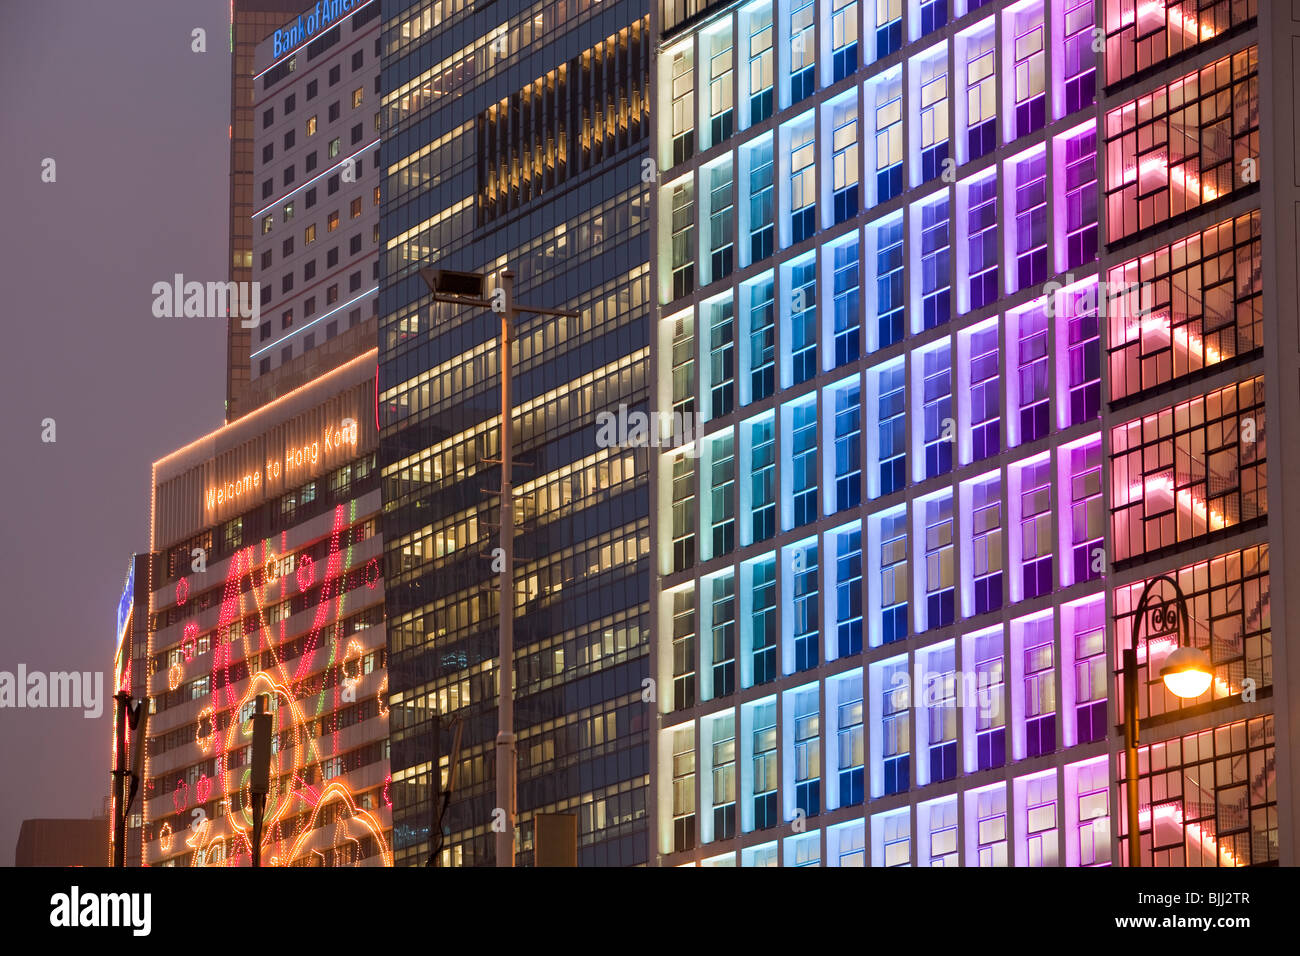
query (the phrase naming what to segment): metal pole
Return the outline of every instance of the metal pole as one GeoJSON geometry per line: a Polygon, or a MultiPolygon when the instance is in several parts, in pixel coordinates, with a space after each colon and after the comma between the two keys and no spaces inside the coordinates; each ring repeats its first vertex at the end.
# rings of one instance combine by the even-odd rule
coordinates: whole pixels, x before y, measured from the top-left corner
{"type": "Polygon", "coordinates": [[[496,866],[513,868],[516,791],[516,768],[513,695],[513,613],[514,609],[513,554],[514,521],[512,483],[512,430],[511,359],[514,320],[513,271],[505,270],[501,277],[505,306],[502,316],[500,366],[501,388],[501,544],[503,559],[500,585],[499,638],[498,734],[496,740],[496,794],[498,809],[504,811],[504,828],[495,834],[496,866]]]}
{"type": "Polygon", "coordinates": [[[126,766],[126,727],[129,704],[131,699],[130,694],[120,690],[114,697],[116,705],[117,732],[115,768],[113,772],[115,805],[112,824],[114,828],[113,855],[113,867],[124,868],[127,807],[127,784],[128,772],[126,766]]]}
{"type": "Polygon", "coordinates": [[[1141,867],[1138,779],[1138,673],[1136,647],[1130,647],[1124,651],[1123,664],[1123,679],[1125,703],[1126,783],[1128,830],[1129,867],[1141,867]]]}

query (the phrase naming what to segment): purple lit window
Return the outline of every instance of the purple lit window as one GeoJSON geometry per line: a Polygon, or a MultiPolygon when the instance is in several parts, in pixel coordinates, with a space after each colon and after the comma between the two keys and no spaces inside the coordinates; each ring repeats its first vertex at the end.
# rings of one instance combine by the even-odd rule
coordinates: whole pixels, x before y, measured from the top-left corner
{"type": "Polygon", "coordinates": [[[952,395],[950,350],[946,346],[925,353],[923,357],[923,420],[925,451],[925,477],[930,478],[950,472],[952,468],[952,453],[955,425],[952,415],[952,395]]]}
{"type": "Polygon", "coordinates": [[[939,199],[921,208],[921,272],[923,325],[924,329],[931,329],[948,322],[950,317],[951,288],[949,271],[950,264],[949,204],[946,193],[939,199]]]}
{"type": "Polygon", "coordinates": [[[1016,32],[1013,51],[1014,69],[1015,137],[1020,138],[1044,127],[1046,119],[1045,70],[1044,45],[1045,33],[1041,7],[1038,12],[1030,11],[1016,16],[1016,32]]]}
{"type": "Polygon", "coordinates": [[[1000,480],[995,477],[973,488],[971,504],[972,558],[971,576],[974,594],[974,614],[981,614],[998,610],[1003,606],[1002,511],[1000,480]]]}
{"type": "Polygon", "coordinates": [[[1050,425],[1048,381],[1049,377],[1048,340],[1048,319],[1043,309],[1035,309],[1021,315],[1019,320],[1018,381],[1020,430],[1020,443],[1032,442],[1047,436],[1050,425]]]}
{"type": "Polygon", "coordinates": [[[851,242],[835,246],[831,251],[833,258],[833,298],[835,363],[837,367],[858,360],[861,350],[860,342],[861,302],[859,271],[859,244],[856,239],[851,242]]]}
{"type": "Polygon", "coordinates": [[[1073,560],[1074,584],[1100,577],[1102,565],[1097,559],[1103,548],[1104,514],[1102,498],[1101,448],[1099,440],[1070,450],[1071,485],[1070,532],[1073,560]]]}
{"type": "Polygon", "coordinates": [[[972,161],[992,151],[996,146],[997,137],[996,122],[997,91],[996,86],[996,55],[993,37],[990,31],[985,37],[970,40],[967,48],[966,71],[967,97],[967,131],[968,161],[972,161]]]}
{"type": "Polygon", "coordinates": [[[992,304],[998,297],[998,276],[997,185],[995,176],[983,181],[971,184],[967,192],[968,212],[968,237],[967,260],[969,280],[970,306],[972,310],[992,304]]]}
{"type": "Polygon", "coordinates": [[[1023,599],[1029,600],[1049,593],[1053,588],[1052,571],[1053,557],[1051,523],[1051,487],[1050,464],[1047,460],[1024,466],[1021,472],[1021,517],[1020,521],[1023,599]]]}
{"type": "Polygon", "coordinates": [[[1034,757],[1054,752],[1056,746],[1055,715],[1056,703],[1054,653],[1052,634],[1053,622],[1051,615],[1026,623],[1023,632],[1023,688],[1025,704],[1026,757],[1034,757]]]}
{"type": "Polygon", "coordinates": [[[910,785],[909,751],[910,747],[910,692],[906,660],[885,666],[882,676],[883,697],[882,702],[882,765],[884,781],[884,794],[889,795],[906,791],[910,785]]]}
{"type": "Polygon", "coordinates": [[[907,540],[906,515],[901,512],[896,514],[883,516],[880,520],[880,553],[879,570],[880,580],[881,642],[886,644],[904,639],[908,632],[907,575],[907,540]]]}
{"type": "Polygon", "coordinates": [[[1025,829],[1028,854],[1028,865],[1032,867],[1054,867],[1058,864],[1056,785],[1056,777],[1053,773],[1027,781],[1025,829]]]}
{"type": "Polygon", "coordinates": [[[1078,745],[1102,739],[1106,733],[1107,677],[1104,650],[1104,604],[1100,599],[1093,603],[1075,609],[1073,643],[1074,653],[1073,674],[1075,694],[1075,713],[1078,745]]]}
{"type": "Polygon", "coordinates": [[[1071,268],[1095,261],[1097,257],[1098,221],[1096,129],[1090,129],[1066,141],[1065,191],[1067,267],[1071,268]]]}
{"type": "Polygon", "coordinates": [[[948,495],[925,502],[925,560],[926,628],[931,630],[953,624],[955,607],[953,511],[952,495],[948,495]]]}
{"type": "Polygon", "coordinates": [[[978,461],[999,453],[1001,449],[1001,406],[999,390],[999,365],[998,328],[994,326],[974,333],[970,337],[970,400],[972,461],[978,461]]]}
{"type": "Polygon", "coordinates": [[[1043,283],[1047,273],[1047,248],[1046,165],[1045,153],[1040,153],[1016,164],[1016,194],[1015,245],[1018,291],[1043,283]]]}
{"type": "Polygon", "coordinates": [[[1065,40],[1064,45],[1064,68],[1066,111],[1067,115],[1093,104],[1095,100],[1096,55],[1093,50],[1094,0],[1069,0],[1064,15],[1065,40]]]}
{"type": "Polygon", "coordinates": [[[1078,767],[1075,786],[1076,803],[1076,837],[1080,866],[1105,866],[1111,863],[1111,851],[1109,803],[1109,782],[1106,762],[1100,761],[1078,767]]]}
{"type": "Polygon", "coordinates": [[[876,281],[877,291],[876,309],[878,317],[878,340],[875,348],[884,348],[902,339],[904,324],[903,224],[900,218],[877,227],[876,281]]]}
{"type": "Polygon", "coordinates": [[[975,717],[978,769],[983,770],[1004,766],[1005,762],[1005,711],[1003,705],[1005,674],[1001,630],[975,638],[975,668],[977,679],[978,704],[975,717]]]}
{"type": "Polygon", "coordinates": [[[1004,867],[1008,864],[1007,849],[1006,792],[1002,785],[990,790],[979,792],[976,797],[978,865],[982,867],[1004,867]]]}
{"type": "Polygon", "coordinates": [[[926,715],[927,719],[930,783],[953,779],[957,771],[956,719],[957,715],[955,656],[953,647],[949,646],[926,655],[927,683],[926,715]]]}
{"type": "Polygon", "coordinates": [[[1100,415],[1100,341],[1095,289],[1085,292],[1067,294],[1068,308],[1068,351],[1069,423],[1075,425],[1098,419],[1100,415]]]}

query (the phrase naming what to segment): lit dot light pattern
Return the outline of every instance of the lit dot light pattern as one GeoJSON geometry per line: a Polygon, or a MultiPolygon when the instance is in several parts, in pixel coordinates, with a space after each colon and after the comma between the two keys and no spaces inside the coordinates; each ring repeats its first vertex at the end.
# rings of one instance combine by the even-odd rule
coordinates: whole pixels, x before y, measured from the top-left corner
{"type": "MultiPolygon", "coordinates": [[[[263,865],[289,865],[304,855],[324,860],[316,845],[338,846],[372,837],[384,865],[393,865],[381,820],[359,806],[347,785],[336,779],[322,789],[308,782],[323,779],[323,761],[340,753],[340,729],[337,716],[345,677],[359,677],[363,645],[353,639],[345,656],[339,646],[345,609],[345,571],[353,565],[351,535],[345,548],[341,546],[342,532],[356,520],[357,504],[336,506],[323,573],[306,555],[292,573],[277,574],[277,557],[268,540],[233,554],[212,642],[212,666],[207,704],[198,712],[194,739],[204,754],[215,754],[215,778],[201,776],[194,788],[179,779],[173,786],[172,803],[178,814],[189,809],[194,796],[193,817],[183,835],[192,866],[250,865],[252,852],[251,767],[246,760],[257,696],[266,695],[272,720],[271,792],[267,796],[261,852],[263,865]],[[302,592],[322,580],[313,620],[296,667],[281,658],[288,622],[283,616],[274,626],[267,623],[267,609],[286,599],[293,584],[302,592]],[[323,754],[314,727],[326,713],[328,753],[323,754]],[[340,805],[330,825],[317,825],[326,802],[340,805]],[[218,798],[218,816],[210,819],[203,808],[213,794],[218,798]],[[269,665],[241,677],[238,668],[244,661],[269,665]],[[252,602],[257,625],[243,630],[237,625],[248,617],[252,602]],[[216,730],[221,713],[233,714],[223,731],[216,730]]],[[[191,622],[183,627],[182,656],[187,663],[196,655],[198,625],[191,622]]],[[[165,823],[157,835],[164,855],[177,848],[173,827],[165,823]]],[[[189,585],[177,582],[177,598],[188,597],[189,585]]],[[[285,555],[288,533],[281,533],[279,556],[285,555]]],[[[169,685],[174,690],[183,678],[169,673],[169,685]]],[[[358,852],[346,857],[357,863],[358,852]]],[[[170,669],[183,672],[183,663],[170,669]]],[[[366,567],[368,586],[372,572],[366,567]]]]}

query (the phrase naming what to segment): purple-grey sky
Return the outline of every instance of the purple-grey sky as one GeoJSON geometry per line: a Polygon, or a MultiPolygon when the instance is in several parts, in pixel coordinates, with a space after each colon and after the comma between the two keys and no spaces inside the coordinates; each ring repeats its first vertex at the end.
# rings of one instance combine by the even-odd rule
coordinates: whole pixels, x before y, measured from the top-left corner
{"type": "MultiPolygon", "coordinates": [[[[0,669],[103,671],[108,695],[116,610],[130,552],[147,549],[150,462],[222,423],[224,394],[224,321],[153,317],[151,286],[178,273],[202,282],[227,278],[229,60],[227,0],[130,0],[124,4],[80,0],[0,0],[0,210],[0,450],[0,595],[5,613],[0,638],[0,669]],[[41,421],[56,419],[56,443],[41,442],[41,421]],[[193,29],[206,29],[207,52],[191,51],[193,29]],[[41,182],[42,161],[55,159],[57,182],[41,182]]],[[[87,816],[98,811],[109,788],[111,701],[100,718],[90,721],[80,711],[0,709],[0,865],[11,865],[20,822],[30,817],[87,816]]]]}

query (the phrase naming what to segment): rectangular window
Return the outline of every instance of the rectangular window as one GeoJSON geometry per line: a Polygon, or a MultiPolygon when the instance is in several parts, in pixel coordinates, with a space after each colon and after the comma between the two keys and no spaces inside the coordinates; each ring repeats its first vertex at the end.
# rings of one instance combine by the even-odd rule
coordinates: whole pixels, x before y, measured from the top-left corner
{"type": "Polygon", "coordinates": [[[969,341],[970,362],[969,367],[969,387],[971,430],[971,461],[978,461],[998,454],[1001,450],[1001,410],[999,372],[999,329],[994,325],[970,333],[969,341]]]}
{"type": "Polygon", "coordinates": [[[673,610],[672,627],[674,710],[681,710],[693,707],[696,701],[696,624],[694,595],[689,589],[673,593],[673,610]]]}
{"type": "Polygon", "coordinates": [[[860,209],[859,189],[860,165],[857,98],[851,97],[845,101],[832,106],[831,124],[832,130],[832,196],[834,223],[838,224],[856,216],[860,209]]]}
{"type": "Polygon", "coordinates": [[[729,431],[711,440],[711,484],[712,558],[730,553],[735,548],[735,512],[734,507],[735,471],[734,439],[729,431]]]}
{"type": "Polygon", "coordinates": [[[923,329],[932,329],[949,322],[951,298],[949,204],[945,192],[940,198],[921,207],[921,285],[923,329]]]}
{"type": "Polygon", "coordinates": [[[955,778],[957,770],[957,684],[954,647],[949,645],[923,654],[926,671],[926,697],[925,701],[927,744],[929,763],[929,784],[955,778]]]}
{"type": "Polygon", "coordinates": [[[973,589],[973,613],[977,615],[999,610],[1003,605],[1003,512],[1000,479],[996,476],[973,486],[971,493],[971,542],[972,564],[970,572],[973,589]]]}
{"type": "Polygon", "coordinates": [[[771,418],[753,423],[750,427],[751,455],[751,473],[750,477],[751,493],[752,537],[754,542],[770,539],[775,534],[775,438],[773,424],[771,418]]]}
{"type": "Polygon", "coordinates": [[[815,257],[811,257],[790,267],[789,275],[791,294],[791,305],[789,330],[791,375],[793,384],[798,384],[812,379],[818,372],[817,348],[816,271],[815,257]]]}
{"type": "Polygon", "coordinates": [[[1025,829],[1028,854],[1027,865],[1031,867],[1053,867],[1058,865],[1057,805],[1056,800],[1056,776],[1054,772],[1026,781],[1025,829]]]}
{"type": "Polygon", "coordinates": [[[789,24],[790,28],[790,104],[797,103],[811,94],[815,88],[816,33],[815,28],[815,0],[790,0],[789,24]]]}
{"type": "Polygon", "coordinates": [[[1022,600],[1028,600],[1048,594],[1053,588],[1053,551],[1051,525],[1051,494],[1052,484],[1049,461],[1045,460],[1025,465],[1019,470],[1020,492],[1020,514],[1019,518],[1022,600]]]}
{"type": "Polygon", "coordinates": [[[734,574],[726,573],[711,580],[711,630],[712,692],[710,699],[735,694],[736,632],[736,611],[734,574]]]}
{"type": "Polygon", "coordinates": [[[859,9],[857,0],[831,0],[831,45],[833,72],[832,82],[837,82],[857,71],[859,64],[859,9]]]}
{"type": "Polygon", "coordinates": [[[941,174],[949,154],[949,120],[947,63],[945,55],[921,65],[920,88],[920,134],[921,182],[928,182],[941,174]]]}
{"type": "Polygon", "coordinates": [[[1104,508],[1102,499],[1101,448],[1099,440],[1069,449],[1070,485],[1070,509],[1069,518],[1073,571],[1073,583],[1088,581],[1101,576],[1104,556],[1104,508]]]}
{"type": "Polygon", "coordinates": [[[711,754],[713,805],[713,840],[724,840],[734,838],[736,830],[736,758],[735,719],[732,713],[715,718],[712,722],[712,747],[711,754]]]}
{"type": "Polygon", "coordinates": [[[752,613],[752,651],[753,685],[757,686],[773,681],[777,677],[776,662],[777,638],[775,561],[769,558],[755,563],[753,570],[752,587],[753,608],[752,613]]]}
{"type": "Polygon", "coordinates": [[[1229,195],[1258,181],[1258,175],[1243,175],[1260,154],[1258,72],[1258,47],[1253,45],[1106,113],[1108,242],[1118,242],[1229,195]]]}
{"type": "Polygon", "coordinates": [[[707,174],[710,181],[709,237],[710,251],[710,281],[717,281],[731,274],[734,266],[734,189],[730,161],[710,169],[707,174]]]}
{"type": "Polygon", "coordinates": [[[1110,789],[1106,761],[1098,761],[1088,765],[1076,765],[1074,794],[1075,804],[1075,849],[1078,866],[1108,866],[1111,862],[1111,834],[1109,804],[1110,789]]]}
{"type": "Polygon", "coordinates": [[[777,802],[778,764],[775,702],[763,702],[754,706],[753,713],[752,748],[752,780],[755,829],[765,829],[778,825],[777,802]]]}
{"type": "Polygon", "coordinates": [[[998,277],[999,255],[997,213],[997,183],[995,175],[969,185],[966,190],[967,210],[967,265],[969,288],[970,310],[976,310],[992,304],[999,298],[998,277]]]}
{"type": "Polygon", "coordinates": [[[1056,748],[1056,714],[1055,659],[1053,641],[1053,618],[1050,614],[1040,618],[1024,622],[1021,631],[1023,645],[1023,687],[1025,710],[1026,757],[1030,758],[1052,753],[1056,748]]]}
{"type": "Polygon", "coordinates": [[[796,672],[815,668],[820,663],[819,644],[819,617],[818,554],[817,545],[795,547],[792,552],[792,628],[794,655],[794,668],[796,672]]]}
{"type": "Polygon", "coordinates": [[[859,255],[859,244],[855,235],[852,241],[831,247],[833,275],[833,310],[835,357],[836,367],[856,361],[861,355],[861,301],[859,255]]]}
{"type": "Polygon", "coordinates": [[[974,161],[992,151],[997,146],[996,113],[997,95],[995,66],[996,62],[996,50],[992,31],[981,37],[968,42],[966,49],[967,131],[968,161],[974,161]]]}
{"type": "Polygon", "coordinates": [[[879,522],[880,546],[879,572],[880,578],[880,623],[881,643],[886,644],[905,639],[908,633],[907,566],[907,522],[905,513],[901,512],[882,516],[879,522]]]}
{"type": "Polygon", "coordinates": [[[691,180],[687,179],[672,187],[670,195],[671,209],[671,246],[672,298],[676,300],[691,293],[695,287],[695,270],[697,258],[695,246],[694,196],[691,180]]]}
{"type": "Polygon", "coordinates": [[[727,29],[713,34],[707,39],[711,46],[710,59],[710,143],[717,144],[730,137],[734,133],[733,60],[734,51],[730,31],[727,29]]]}
{"type": "Polygon", "coordinates": [[[882,763],[884,796],[905,792],[910,788],[910,695],[906,659],[885,664],[882,676],[882,763]]]}
{"type": "Polygon", "coordinates": [[[884,203],[902,193],[903,185],[903,134],[902,86],[901,75],[877,81],[874,88],[876,204],[884,203]]]}
{"type": "Polygon", "coordinates": [[[1041,152],[1016,164],[1015,219],[1014,247],[1016,267],[1016,290],[1020,291],[1043,284],[1048,270],[1047,245],[1046,154],[1041,152]]]}
{"type": "Polygon", "coordinates": [[[876,227],[876,308],[878,320],[876,349],[883,349],[901,340],[904,333],[904,317],[905,309],[903,224],[901,218],[876,227]]]}
{"type": "Polygon", "coordinates": [[[1040,306],[1019,315],[1017,383],[1019,414],[1020,444],[1031,442],[1047,437],[1050,427],[1048,332],[1048,317],[1040,306]]]}
{"type": "Polygon", "coordinates": [[[992,788],[974,793],[976,809],[976,842],[979,867],[1004,867],[1008,866],[1007,845],[1006,797],[1005,786],[999,785],[992,788]]]}
{"type": "Polygon", "coordinates": [[[693,849],[695,845],[695,763],[694,730],[692,726],[673,731],[673,761],[672,802],[674,837],[674,850],[680,852],[693,849]]]}
{"type": "Polygon", "coordinates": [[[719,418],[730,414],[734,408],[734,369],[735,355],[733,306],[731,298],[707,306],[710,313],[710,377],[711,417],[719,418]]]}
{"type": "Polygon", "coordinates": [[[1095,129],[1091,129],[1066,141],[1065,180],[1066,244],[1066,266],[1071,269],[1095,261],[1097,257],[1098,225],[1097,160],[1095,129]]]}
{"type": "Polygon", "coordinates": [[[672,349],[672,395],[674,416],[680,416],[683,421],[691,420],[695,413],[696,382],[695,378],[694,319],[688,312],[672,320],[673,326],[672,349]]]}
{"type": "Polygon", "coordinates": [[[1267,513],[1266,462],[1263,377],[1256,377],[1113,428],[1111,432],[1112,466],[1112,537],[1117,562],[1148,555],[1260,517],[1267,513]]]}
{"type": "Polygon", "coordinates": [[[671,65],[672,165],[680,164],[695,154],[694,76],[691,50],[688,44],[681,52],[672,53],[671,65]]]}
{"type": "MultiPolygon", "coordinates": [[[[1105,5],[1107,84],[1113,84],[1137,74],[1144,73],[1172,58],[1190,54],[1203,44],[1215,42],[1240,25],[1257,18],[1258,0],[1202,0],[1190,6],[1182,0],[1113,0],[1105,5]]],[[[1084,0],[1072,0],[1072,8],[1083,7],[1091,15],[1092,5],[1084,0]]],[[[1067,17],[1067,35],[1074,25],[1067,17]]],[[[1078,16],[1082,16],[1082,10],[1071,9],[1078,16]]]]}
{"type": "Polygon", "coordinates": [[[774,77],[773,60],[773,44],[772,5],[760,3],[752,8],[748,15],[749,29],[749,71],[750,125],[761,123],[772,114],[773,103],[772,98],[774,77]]]}
{"type": "Polygon", "coordinates": [[[773,186],[773,154],[770,138],[764,137],[747,150],[749,174],[749,206],[750,262],[756,263],[772,255],[774,251],[773,186]]]}
{"type": "Polygon", "coordinates": [[[902,45],[902,10],[903,0],[869,0],[874,8],[875,44],[876,59],[880,60],[899,50],[902,45]]]}
{"type": "Polygon", "coordinates": [[[977,636],[974,642],[974,658],[979,706],[975,714],[976,757],[978,770],[986,770],[1004,766],[1006,762],[1006,743],[1005,710],[1002,703],[1005,687],[1005,670],[1003,653],[1002,632],[1000,628],[995,631],[977,636]]]}
{"type": "Polygon", "coordinates": [[[1083,292],[1068,292],[1061,294],[1065,303],[1068,328],[1067,374],[1069,424],[1074,426],[1100,418],[1100,342],[1095,286],[1083,292]]]}
{"type": "Polygon", "coordinates": [[[1105,613],[1104,603],[1099,600],[1076,608],[1073,617],[1073,682],[1077,744],[1083,744],[1100,740],[1106,736],[1107,679],[1104,639],[1105,613]]]}
{"type": "Polygon", "coordinates": [[[684,453],[679,453],[672,458],[673,571],[678,572],[693,566],[695,562],[695,525],[694,468],[691,459],[684,453]]]}
{"type": "Polygon", "coordinates": [[[898,364],[880,370],[878,377],[878,448],[880,495],[887,495],[903,489],[906,481],[906,394],[904,365],[898,364]]]}
{"type": "Polygon", "coordinates": [[[861,679],[843,679],[838,682],[837,728],[837,741],[839,784],[839,806],[844,807],[861,805],[864,801],[865,743],[861,679]]]}
{"type": "Polygon", "coordinates": [[[954,531],[952,495],[949,493],[924,502],[925,554],[925,567],[924,588],[926,604],[924,629],[931,630],[952,624],[955,618],[954,531]]]}
{"type": "Polygon", "coordinates": [[[812,236],[816,229],[816,205],[817,199],[815,126],[811,121],[794,127],[790,133],[790,179],[791,243],[796,244],[812,236]]]}
{"type": "Polygon", "coordinates": [[[819,694],[817,687],[807,690],[795,692],[794,711],[794,770],[796,807],[807,817],[817,816],[821,810],[820,725],[819,694]]]}
{"type": "Polygon", "coordinates": [[[922,354],[922,384],[924,467],[923,477],[928,479],[951,471],[953,462],[952,452],[955,435],[955,421],[952,416],[952,383],[950,350],[946,344],[922,354]]]}
{"type": "Polygon", "coordinates": [[[811,401],[792,407],[791,448],[791,462],[793,518],[793,526],[798,527],[818,519],[818,485],[816,460],[817,456],[817,428],[816,403],[811,401]]]}
{"type": "Polygon", "coordinates": [[[833,390],[835,414],[834,422],[835,476],[835,503],[837,512],[857,507],[861,501],[862,458],[860,389],[856,378],[849,386],[833,390]]]}
{"type": "Polygon", "coordinates": [[[1014,40],[1013,44],[1014,72],[1015,138],[1021,138],[1043,127],[1046,121],[1045,70],[1045,27],[1041,8],[1014,15],[1014,40]]]}
{"type": "Polygon", "coordinates": [[[862,551],[860,530],[855,529],[837,535],[838,549],[836,560],[836,619],[838,658],[843,659],[862,653],[862,551]]]}
{"type": "Polygon", "coordinates": [[[775,329],[774,286],[771,277],[756,281],[750,288],[749,329],[750,402],[758,402],[772,394],[775,386],[775,329]]]}

